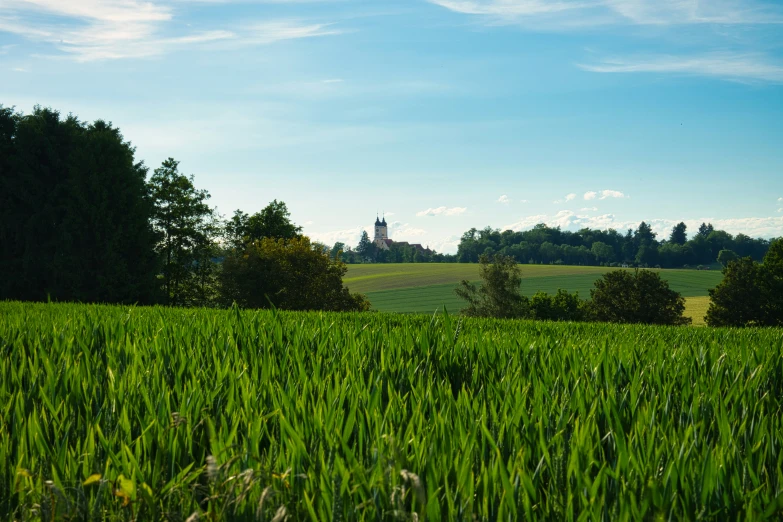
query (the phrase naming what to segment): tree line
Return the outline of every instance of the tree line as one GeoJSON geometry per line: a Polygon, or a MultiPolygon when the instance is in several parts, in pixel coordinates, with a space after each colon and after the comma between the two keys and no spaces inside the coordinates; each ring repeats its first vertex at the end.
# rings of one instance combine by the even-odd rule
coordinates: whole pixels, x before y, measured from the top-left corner
{"type": "Polygon", "coordinates": [[[178,306],[229,306],[233,303],[256,308],[275,307],[297,310],[367,310],[370,305],[362,295],[350,294],[341,281],[348,267],[324,246],[302,235],[301,228],[291,222],[286,204],[275,200],[252,216],[237,210],[230,219],[223,219],[209,203],[210,193],[195,186],[194,177],[182,173],[176,160],[169,158],[147,178],[148,168],[135,159],[135,150],[111,124],[101,120],[89,124],[51,109],[36,107],[29,116],[0,105],[0,299],[155,304],[178,306]]]}
{"type": "Polygon", "coordinates": [[[601,230],[586,228],[573,232],[541,224],[536,225],[530,230],[518,232],[488,228],[481,230],[473,228],[463,234],[458,245],[457,261],[462,262],[478,262],[481,255],[504,255],[524,264],[561,264],[576,265],[656,267],[664,268],[696,267],[721,261],[724,265],[731,259],[747,257],[760,261],[767,252],[770,242],[765,239],[755,239],[743,234],[732,235],[725,231],[716,229],[709,223],[702,223],[691,239],[687,239],[687,226],[683,221],[674,226],[667,238],[659,239],[648,223],[643,222],[634,230],[629,228],[624,235],[615,229],[601,230]]]}
{"type": "Polygon", "coordinates": [[[659,238],[650,225],[642,221],[636,229],[628,229],[624,234],[614,229],[603,230],[586,228],[573,232],[541,223],[526,231],[499,230],[488,227],[481,229],[472,228],[461,235],[456,255],[422,251],[405,243],[392,242],[388,250],[377,248],[365,230],[355,248],[341,242],[334,245],[331,253],[342,252],[341,259],[347,263],[393,263],[450,262],[477,263],[482,255],[490,256],[501,255],[509,257],[522,264],[555,264],[618,267],[623,265],[646,268],[702,268],[718,262],[725,267],[730,260],[748,257],[760,262],[769,248],[770,241],[762,238],[754,238],[742,233],[735,235],[714,228],[711,223],[702,223],[692,238],[688,239],[687,225],[683,222],[676,224],[666,238],[659,238]]]}

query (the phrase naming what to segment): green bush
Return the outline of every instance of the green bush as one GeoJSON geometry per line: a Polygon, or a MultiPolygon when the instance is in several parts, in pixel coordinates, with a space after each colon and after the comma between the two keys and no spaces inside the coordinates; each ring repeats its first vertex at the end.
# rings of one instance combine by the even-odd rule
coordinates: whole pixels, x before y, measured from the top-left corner
{"type": "Polygon", "coordinates": [[[598,321],[621,323],[634,323],[668,325],[682,325],[691,323],[691,318],[684,317],[685,301],[680,294],[670,289],[668,283],[660,277],[659,273],[650,270],[638,269],[632,272],[627,270],[618,270],[605,273],[595,284],[595,288],[591,290],[591,299],[590,308],[592,317],[598,321]]]}
{"type": "Polygon", "coordinates": [[[531,317],[538,320],[565,321],[582,321],[587,319],[588,305],[578,297],[578,293],[572,294],[565,290],[559,289],[555,295],[550,295],[544,292],[538,292],[531,298],[530,303],[531,317]]]}

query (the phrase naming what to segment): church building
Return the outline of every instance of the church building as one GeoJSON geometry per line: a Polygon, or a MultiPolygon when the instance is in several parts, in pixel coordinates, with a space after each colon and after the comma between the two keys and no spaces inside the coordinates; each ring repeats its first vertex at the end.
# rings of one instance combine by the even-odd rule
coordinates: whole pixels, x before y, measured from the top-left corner
{"type": "Polygon", "coordinates": [[[388,250],[392,242],[388,237],[388,228],[387,223],[384,216],[381,221],[376,215],[375,229],[374,244],[380,249],[384,250],[388,250]]]}
{"type": "Polygon", "coordinates": [[[417,251],[424,254],[431,255],[435,253],[432,250],[419,244],[411,244],[407,242],[395,242],[388,238],[388,226],[384,216],[381,220],[376,215],[374,243],[380,250],[389,250],[392,244],[395,244],[401,247],[412,247],[417,251]]]}

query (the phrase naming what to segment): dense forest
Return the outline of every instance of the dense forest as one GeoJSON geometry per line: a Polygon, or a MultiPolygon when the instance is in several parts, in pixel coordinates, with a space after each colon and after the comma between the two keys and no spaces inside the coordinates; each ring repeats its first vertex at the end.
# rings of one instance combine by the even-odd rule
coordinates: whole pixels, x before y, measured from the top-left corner
{"type": "Polygon", "coordinates": [[[689,240],[687,226],[682,222],[673,227],[668,237],[659,239],[647,223],[641,222],[636,230],[629,229],[623,234],[613,229],[605,230],[595,230],[587,228],[574,232],[566,231],[540,224],[528,231],[516,232],[510,230],[502,231],[488,227],[482,230],[472,229],[464,233],[458,246],[457,261],[462,262],[477,262],[482,254],[492,255],[498,253],[510,256],[520,263],[616,266],[626,264],[630,266],[671,268],[692,267],[720,262],[725,265],[729,260],[739,257],[749,257],[760,262],[769,248],[770,241],[763,239],[755,239],[743,234],[732,235],[725,231],[715,229],[710,223],[703,223],[689,240]]]}

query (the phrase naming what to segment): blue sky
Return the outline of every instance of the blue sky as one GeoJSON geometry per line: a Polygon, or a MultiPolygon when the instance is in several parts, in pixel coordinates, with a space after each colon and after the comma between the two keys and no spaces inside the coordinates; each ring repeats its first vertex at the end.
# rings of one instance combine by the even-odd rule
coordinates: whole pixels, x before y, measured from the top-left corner
{"type": "Polygon", "coordinates": [[[575,230],[584,226],[625,229],[645,219],[663,234],[681,219],[693,229],[704,219],[730,231],[768,237],[783,235],[783,2],[748,0],[423,0],[0,0],[0,104],[29,112],[36,103],[76,114],[84,120],[105,119],[117,124],[151,170],[171,155],[208,191],[222,215],[237,209],[255,213],[273,199],[284,200],[308,235],[330,244],[338,240],[355,245],[362,229],[370,230],[377,212],[386,212],[391,238],[423,243],[444,252],[454,252],[460,235],[470,227],[528,228],[541,221],[575,230]]]}

